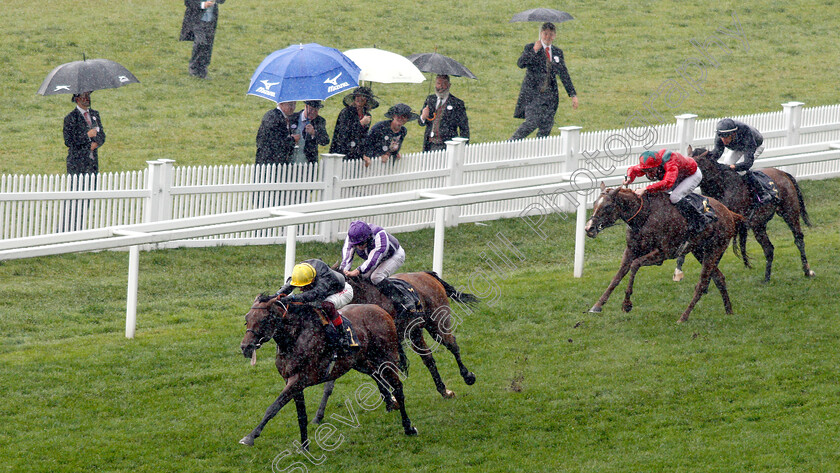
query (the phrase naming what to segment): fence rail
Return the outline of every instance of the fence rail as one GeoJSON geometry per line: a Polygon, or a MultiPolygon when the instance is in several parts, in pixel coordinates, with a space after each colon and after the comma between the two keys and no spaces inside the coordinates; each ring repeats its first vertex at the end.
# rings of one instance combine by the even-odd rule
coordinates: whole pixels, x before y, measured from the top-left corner
{"type": "MultiPolygon", "coordinates": [[[[460,138],[447,143],[447,150],[404,155],[397,163],[374,162],[368,169],[359,161],[342,161],[341,156],[325,154],[319,163],[272,166],[241,165],[176,167],[170,159],[150,160],[147,170],[119,173],[103,173],[96,176],[70,176],[0,175],[0,240],[201,216],[419,190],[520,179],[580,171],[580,178],[601,178],[615,174],[615,170],[631,165],[643,149],[669,148],[684,151],[689,144],[709,147],[713,142],[716,119],[698,120],[695,114],[678,115],[674,123],[645,128],[583,132],[579,126],[562,127],[560,135],[512,142],[466,144],[460,138]]],[[[814,151],[827,148],[828,143],[840,141],[840,105],[804,108],[801,102],[789,102],[780,111],[732,118],[755,125],[765,135],[765,158],[776,156],[774,150],[798,145],[815,145],[814,151]]],[[[530,197],[472,204],[446,209],[447,225],[514,216],[540,197],[530,197]]],[[[286,238],[285,229],[280,227],[197,238],[173,243],[182,246],[204,246],[224,244],[258,244],[283,243],[286,238]]],[[[397,232],[432,227],[435,216],[433,210],[414,210],[382,216],[377,222],[397,232]]],[[[298,228],[298,240],[334,241],[348,222],[344,220],[306,224],[298,228]]],[[[840,176],[840,162],[827,161],[785,167],[797,177],[823,178],[840,176]]],[[[570,204],[564,210],[575,210],[570,204]]]]}

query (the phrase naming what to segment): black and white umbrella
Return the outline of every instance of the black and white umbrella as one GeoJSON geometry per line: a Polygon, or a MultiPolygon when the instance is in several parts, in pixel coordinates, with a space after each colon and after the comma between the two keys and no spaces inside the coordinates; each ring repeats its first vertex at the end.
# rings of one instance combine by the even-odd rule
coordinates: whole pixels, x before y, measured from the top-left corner
{"type": "Polygon", "coordinates": [[[543,8],[537,8],[518,13],[514,15],[510,22],[547,22],[560,23],[574,19],[569,13],[553,9],[543,8]]]}
{"type": "Polygon", "coordinates": [[[465,77],[473,79],[478,78],[465,66],[453,59],[435,52],[436,53],[425,53],[413,54],[407,57],[420,71],[438,74],[444,74],[452,76],[465,77]]]}
{"type": "Polygon", "coordinates": [[[41,95],[70,94],[76,94],[103,89],[115,88],[132,83],[139,83],[138,79],[124,67],[118,63],[105,59],[93,59],[70,62],[63,64],[52,70],[41,85],[37,93],[41,95]]]}

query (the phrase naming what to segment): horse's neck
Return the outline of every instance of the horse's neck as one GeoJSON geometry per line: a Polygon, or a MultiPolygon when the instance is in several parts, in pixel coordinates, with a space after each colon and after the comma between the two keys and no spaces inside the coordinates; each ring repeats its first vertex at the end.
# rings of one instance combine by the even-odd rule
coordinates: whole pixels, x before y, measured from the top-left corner
{"type": "Polygon", "coordinates": [[[320,324],[319,318],[314,309],[308,308],[298,309],[291,319],[287,319],[280,326],[276,332],[274,339],[281,351],[288,352],[294,349],[296,342],[301,335],[308,331],[318,332],[320,324]]]}
{"type": "Polygon", "coordinates": [[[620,192],[617,196],[617,203],[621,211],[620,218],[629,224],[634,223],[638,220],[640,221],[644,221],[645,213],[644,205],[641,198],[640,198],[633,192],[620,192]]]}

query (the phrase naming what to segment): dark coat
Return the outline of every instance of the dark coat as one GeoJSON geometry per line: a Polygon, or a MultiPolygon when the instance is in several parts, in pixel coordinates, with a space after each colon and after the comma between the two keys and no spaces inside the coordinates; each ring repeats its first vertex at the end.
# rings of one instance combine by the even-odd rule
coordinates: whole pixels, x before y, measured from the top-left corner
{"type": "Polygon", "coordinates": [[[713,160],[718,160],[722,155],[726,148],[736,151],[743,151],[743,160],[735,165],[735,171],[739,172],[749,170],[753,165],[757,148],[763,144],[763,136],[758,130],[743,123],[733,120],[737,128],[735,135],[728,145],[724,145],[720,136],[716,136],[715,145],[714,149],[709,153],[708,157],[713,160]]]}
{"type": "Polygon", "coordinates": [[[289,125],[287,123],[281,110],[275,108],[266,112],[263,118],[256,137],[256,164],[273,164],[288,163],[292,162],[295,143],[290,126],[297,127],[295,114],[291,114],[289,125]]]}
{"type": "MultiPolygon", "coordinates": [[[[195,41],[194,29],[199,25],[201,17],[205,11],[201,9],[202,0],[183,0],[186,8],[179,39],[182,41],[195,41]]],[[[208,30],[211,35],[215,32],[218,19],[218,5],[223,4],[226,0],[215,0],[215,4],[211,8],[215,10],[213,20],[208,30]]],[[[212,43],[212,38],[208,38],[210,43],[212,43]]]]}
{"type": "Polygon", "coordinates": [[[522,83],[514,114],[514,118],[525,118],[525,111],[527,107],[538,106],[543,111],[553,116],[557,109],[559,102],[557,76],[559,76],[567,93],[571,97],[577,95],[565,64],[562,50],[553,45],[551,46],[552,64],[551,70],[547,71],[546,65],[547,61],[544,50],[534,51],[534,43],[529,43],[524,49],[517,63],[518,67],[527,69],[522,83]],[[540,90],[547,74],[549,74],[548,86],[545,91],[540,90]]]}
{"type": "Polygon", "coordinates": [[[83,114],[75,107],[64,119],[63,133],[65,145],[69,148],[66,160],[67,174],[75,174],[98,173],[98,149],[105,143],[106,135],[97,110],[89,109],[92,126],[99,126],[99,131],[93,139],[86,136],[89,128],[83,114]],[[98,143],[99,147],[93,151],[93,160],[90,156],[90,146],[92,142],[98,143]]]}
{"type": "Polygon", "coordinates": [[[395,158],[400,149],[407,133],[407,128],[403,125],[397,133],[393,132],[390,127],[392,120],[387,120],[381,121],[372,126],[365,142],[364,151],[365,149],[365,155],[371,158],[378,157],[386,153],[391,152],[391,156],[395,158]],[[396,151],[390,151],[390,145],[393,139],[398,141],[398,147],[396,151]]]}
{"type": "MultiPolygon", "coordinates": [[[[308,162],[318,162],[319,153],[318,152],[318,146],[324,146],[330,143],[330,139],[326,127],[326,122],[324,118],[319,115],[309,123],[315,128],[315,135],[311,136],[303,130],[296,130],[291,134],[300,133],[303,144],[304,154],[308,162]]],[[[303,111],[293,113],[292,119],[294,123],[298,123],[300,115],[303,111]]],[[[298,143],[299,147],[302,144],[298,143]]]]}
{"type": "MultiPolygon", "coordinates": [[[[290,301],[307,302],[321,302],[327,297],[344,290],[346,281],[343,274],[331,269],[327,264],[318,259],[308,259],[303,261],[313,266],[316,272],[316,276],[311,284],[301,288],[301,293],[290,297],[290,301]]],[[[283,294],[290,295],[296,286],[292,286],[289,279],[282,288],[278,290],[277,294],[283,294]]]]}
{"type": "MultiPolygon", "coordinates": [[[[469,130],[469,124],[464,101],[450,94],[445,105],[441,119],[439,131],[442,141],[450,140],[455,137],[461,137],[469,139],[470,135],[469,130]]],[[[418,124],[426,127],[424,134],[423,151],[428,151],[430,148],[430,139],[433,127],[433,119],[425,122],[418,120],[418,124]]],[[[427,97],[424,103],[424,107],[429,107],[430,113],[430,117],[438,111],[435,108],[437,101],[437,96],[433,94],[427,97]]]]}
{"type": "Polygon", "coordinates": [[[347,160],[354,159],[361,159],[364,154],[363,148],[370,126],[362,126],[359,122],[358,114],[355,107],[345,107],[338,115],[333,133],[332,142],[329,152],[332,153],[343,154],[347,160]]]}

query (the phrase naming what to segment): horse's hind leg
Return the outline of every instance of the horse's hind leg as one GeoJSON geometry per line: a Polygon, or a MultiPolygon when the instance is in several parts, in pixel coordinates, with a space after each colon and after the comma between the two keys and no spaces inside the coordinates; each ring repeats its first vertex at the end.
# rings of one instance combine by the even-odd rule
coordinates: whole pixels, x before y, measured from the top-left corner
{"type": "Polygon", "coordinates": [[[764,223],[753,227],[754,236],[763,249],[766,261],[765,272],[765,277],[764,281],[767,282],[771,280],[772,265],[774,257],[774,247],[767,234],[766,229],[766,222],[764,223]]]}
{"type": "Polygon", "coordinates": [[[453,323],[451,309],[449,305],[438,306],[432,315],[431,320],[427,320],[425,327],[432,337],[433,337],[450,351],[454,357],[458,365],[460,374],[467,385],[473,385],[476,380],[475,374],[468,370],[463,363],[460,354],[460,350],[454,332],[457,325],[453,323]]]}
{"type": "Polygon", "coordinates": [[[327,404],[328,400],[332,393],[335,385],[335,380],[331,380],[324,383],[324,387],[323,396],[321,402],[312,423],[320,424],[324,417],[327,404]]]}
{"type": "Polygon", "coordinates": [[[816,275],[811,269],[806,257],[804,239],[804,233],[803,233],[799,222],[800,216],[798,211],[788,211],[783,208],[778,211],[785,221],[793,234],[795,243],[800,253],[803,271],[806,277],[812,277],[816,275]]]}
{"type": "Polygon", "coordinates": [[[680,323],[687,321],[691,312],[696,304],[708,288],[713,267],[716,263],[713,263],[713,258],[710,257],[703,261],[703,265],[701,271],[699,280],[695,288],[695,292],[693,297],[687,308],[678,321],[680,323]]]}
{"type": "Polygon", "coordinates": [[[684,276],[682,269],[685,259],[685,255],[680,255],[677,259],[673,279],[676,283],[682,280],[684,276]]]}
{"type": "Polygon", "coordinates": [[[733,314],[731,303],[726,285],[725,277],[717,265],[712,272],[711,277],[719,291],[722,297],[726,314],[733,314]]]}
{"type": "Polygon", "coordinates": [[[432,352],[427,345],[422,333],[422,328],[418,325],[412,324],[409,329],[409,338],[411,342],[411,347],[421,358],[431,375],[437,391],[445,398],[451,398],[455,396],[454,392],[447,388],[442,379],[436,366],[436,362],[432,352]]]}

